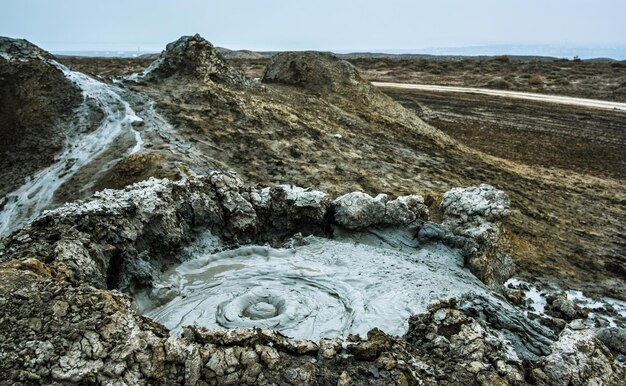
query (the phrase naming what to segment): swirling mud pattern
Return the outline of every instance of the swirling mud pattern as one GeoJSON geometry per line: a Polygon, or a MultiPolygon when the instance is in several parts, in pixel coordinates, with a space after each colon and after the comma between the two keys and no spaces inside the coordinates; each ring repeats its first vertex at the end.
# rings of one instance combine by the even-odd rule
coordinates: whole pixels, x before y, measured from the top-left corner
{"type": "Polygon", "coordinates": [[[310,237],[307,245],[289,249],[278,249],[262,246],[249,246],[199,257],[170,270],[152,290],[135,297],[140,311],[177,333],[185,325],[198,325],[211,328],[264,327],[275,329],[291,337],[312,339],[356,333],[363,334],[375,326],[391,334],[401,335],[406,331],[408,316],[425,310],[428,303],[434,299],[472,292],[486,293],[484,286],[462,268],[458,254],[440,245],[408,252],[390,248],[310,237]]]}

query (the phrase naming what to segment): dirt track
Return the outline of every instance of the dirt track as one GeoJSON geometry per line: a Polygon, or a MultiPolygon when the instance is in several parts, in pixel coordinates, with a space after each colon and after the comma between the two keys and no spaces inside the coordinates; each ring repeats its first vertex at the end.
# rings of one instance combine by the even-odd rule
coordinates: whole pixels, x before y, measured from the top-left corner
{"type": "Polygon", "coordinates": [[[417,84],[400,83],[384,82],[370,82],[375,86],[379,87],[405,89],[439,92],[456,93],[469,93],[520,99],[550,103],[554,103],[593,108],[626,111],[626,103],[615,102],[591,99],[569,97],[565,96],[551,95],[513,91],[507,91],[488,89],[469,87],[463,87],[417,84]]]}

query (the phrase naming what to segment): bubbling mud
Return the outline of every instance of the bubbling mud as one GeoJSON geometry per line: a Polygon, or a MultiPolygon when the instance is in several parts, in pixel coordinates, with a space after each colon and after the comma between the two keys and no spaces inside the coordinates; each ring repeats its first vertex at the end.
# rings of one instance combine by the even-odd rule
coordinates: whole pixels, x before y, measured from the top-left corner
{"type": "Polygon", "coordinates": [[[256,327],[275,329],[290,337],[312,339],[350,334],[364,334],[372,328],[377,327],[390,334],[401,335],[407,330],[409,316],[426,310],[427,305],[437,299],[458,296],[474,291],[488,297],[491,293],[470,273],[462,268],[462,257],[455,251],[441,245],[431,245],[423,249],[398,250],[387,245],[374,246],[347,240],[340,241],[314,237],[308,237],[305,245],[287,249],[276,249],[264,246],[249,246],[203,256],[182,264],[165,273],[161,281],[149,291],[135,295],[136,303],[141,312],[166,326],[174,333],[179,333],[183,325],[198,325],[213,329],[225,328],[256,327]]]}

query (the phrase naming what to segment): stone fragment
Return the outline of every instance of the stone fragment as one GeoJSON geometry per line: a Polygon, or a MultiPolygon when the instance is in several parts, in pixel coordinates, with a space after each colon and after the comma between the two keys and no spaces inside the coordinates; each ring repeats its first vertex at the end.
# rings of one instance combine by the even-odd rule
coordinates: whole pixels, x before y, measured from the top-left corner
{"type": "Polygon", "coordinates": [[[567,294],[563,292],[551,295],[546,298],[547,304],[546,303],[545,311],[548,315],[568,321],[571,321],[575,319],[586,318],[588,315],[588,310],[583,309],[572,301],[568,299],[567,294]]]}
{"type": "Polygon", "coordinates": [[[540,385],[569,386],[598,385],[616,385],[623,384],[623,370],[616,367],[613,357],[607,348],[597,338],[591,330],[573,330],[566,327],[559,336],[559,340],[552,345],[552,353],[541,360],[538,367],[542,369],[542,373],[537,373],[536,384],[540,385]]]}

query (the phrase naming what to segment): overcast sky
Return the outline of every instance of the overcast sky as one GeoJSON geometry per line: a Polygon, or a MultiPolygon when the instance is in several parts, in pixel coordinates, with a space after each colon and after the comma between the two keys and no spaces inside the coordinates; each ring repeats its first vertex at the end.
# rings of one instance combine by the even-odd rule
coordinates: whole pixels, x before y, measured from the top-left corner
{"type": "Polygon", "coordinates": [[[0,0],[0,35],[25,38],[51,51],[76,50],[127,50],[160,51],[165,44],[183,35],[198,33],[217,45],[235,49],[274,50],[314,49],[339,51],[346,50],[416,49],[434,47],[450,47],[502,44],[626,45],[626,0],[430,0],[426,1],[392,0],[361,0],[357,1],[325,0],[304,1],[290,0],[227,0],[221,1],[195,0],[0,0]]]}

